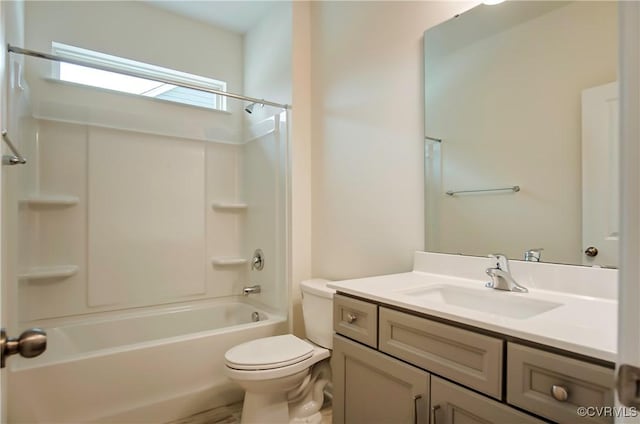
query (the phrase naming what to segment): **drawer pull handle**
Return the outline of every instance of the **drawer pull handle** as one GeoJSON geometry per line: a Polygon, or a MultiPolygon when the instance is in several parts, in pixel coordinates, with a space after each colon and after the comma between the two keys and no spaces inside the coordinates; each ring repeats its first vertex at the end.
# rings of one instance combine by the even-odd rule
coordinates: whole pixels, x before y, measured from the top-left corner
{"type": "Polygon", "coordinates": [[[418,402],[422,397],[423,396],[419,394],[414,396],[414,420],[414,424],[418,424],[418,406],[419,402],[418,402]]]}
{"type": "Polygon", "coordinates": [[[558,401],[563,402],[567,401],[568,397],[568,390],[566,387],[558,385],[553,385],[551,389],[551,393],[554,399],[558,401]]]}
{"type": "Polygon", "coordinates": [[[436,423],[437,417],[437,411],[441,408],[440,405],[433,405],[431,409],[431,424],[438,424],[436,423]]]}
{"type": "Polygon", "coordinates": [[[348,313],[347,316],[347,322],[350,324],[354,323],[357,320],[358,316],[352,313],[348,313]]]}

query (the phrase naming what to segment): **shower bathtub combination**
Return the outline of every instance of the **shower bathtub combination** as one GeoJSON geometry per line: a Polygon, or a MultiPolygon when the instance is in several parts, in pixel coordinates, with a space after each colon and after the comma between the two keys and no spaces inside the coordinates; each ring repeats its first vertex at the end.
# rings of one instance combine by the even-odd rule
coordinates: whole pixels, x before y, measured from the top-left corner
{"type": "MultiPolygon", "coordinates": [[[[26,32],[53,39],[27,46],[8,45],[7,134],[17,160],[7,166],[3,180],[3,245],[8,247],[3,276],[12,303],[6,325],[10,337],[30,328],[42,328],[47,333],[47,350],[36,358],[11,357],[7,362],[7,413],[9,422],[50,423],[110,422],[117,423],[167,423],[243,400],[244,390],[225,375],[224,352],[243,342],[288,333],[289,284],[287,277],[288,105],[207,87],[197,78],[167,76],[130,65],[125,71],[105,60],[92,61],[48,49],[57,36],[41,29],[44,23],[84,14],[86,19],[70,19],[67,30],[74,32],[79,21],[106,23],[110,17],[135,16],[146,19],[180,20],[139,2],[107,2],[94,8],[90,2],[14,2],[6,7],[26,8],[26,32]],[[152,98],[57,79],[64,64],[160,84],[164,97],[152,98]],[[170,98],[199,97],[216,100],[215,108],[172,102],[170,98]],[[252,267],[252,257],[257,250],[264,254],[263,268],[252,267]],[[242,295],[248,286],[259,286],[262,290],[242,295]]],[[[184,69],[205,69],[217,60],[203,53],[183,58],[184,69]]],[[[91,34],[83,34],[82,43],[91,46],[91,34]]],[[[157,25],[160,36],[173,25],[157,25]]],[[[109,54],[95,50],[103,59],[109,54]]]]}

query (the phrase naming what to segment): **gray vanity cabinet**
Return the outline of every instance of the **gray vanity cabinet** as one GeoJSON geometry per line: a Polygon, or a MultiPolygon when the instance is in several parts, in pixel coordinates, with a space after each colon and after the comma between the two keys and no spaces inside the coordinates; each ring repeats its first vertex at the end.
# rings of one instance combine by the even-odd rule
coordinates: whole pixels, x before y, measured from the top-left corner
{"type": "Polygon", "coordinates": [[[429,389],[430,375],[426,372],[340,336],[336,335],[334,339],[334,347],[332,361],[334,394],[333,417],[333,424],[411,424],[416,423],[429,424],[429,389]]]}
{"type": "Polygon", "coordinates": [[[583,417],[577,414],[580,407],[613,407],[613,369],[586,361],[565,356],[543,346],[529,347],[499,334],[484,332],[450,323],[336,293],[334,297],[334,347],[332,360],[334,387],[333,421],[337,424],[390,424],[413,423],[448,424],[495,423],[524,424],[543,423],[545,419],[560,423],[613,423],[612,415],[597,417],[583,417]]]}

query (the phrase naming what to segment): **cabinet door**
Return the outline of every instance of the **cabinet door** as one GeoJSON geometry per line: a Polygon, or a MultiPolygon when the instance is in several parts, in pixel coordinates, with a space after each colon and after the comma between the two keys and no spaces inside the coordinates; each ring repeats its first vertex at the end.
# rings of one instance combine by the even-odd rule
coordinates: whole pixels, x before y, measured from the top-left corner
{"type": "Polygon", "coordinates": [[[544,422],[486,397],[434,376],[431,376],[431,399],[432,411],[431,424],[484,424],[493,423],[500,424],[504,423],[517,424],[540,424],[544,422]]]}
{"type": "Polygon", "coordinates": [[[334,388],[333,411],[333,424],[411,424],[418,423],[427,424],[429,420],[429,374],[424,371],[387,356],[374,350],[335,334],[332,361],[334,388]]]}

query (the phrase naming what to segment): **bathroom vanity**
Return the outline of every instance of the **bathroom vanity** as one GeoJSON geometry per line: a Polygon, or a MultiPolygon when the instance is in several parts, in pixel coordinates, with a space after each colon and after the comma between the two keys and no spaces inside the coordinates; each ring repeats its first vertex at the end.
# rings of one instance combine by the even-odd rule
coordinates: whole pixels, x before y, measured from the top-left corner
{"type": "Polygon", "coordinates": [[[334,298],[334,348],[332,361],[334,388],[334,423],[341,423],[537,423],[543,422],[598,423],[613,422],[613,416],[594,409],[614,406],[614,370],[616,334],[615,270],[596,269],[546,264],[512,264],[514,276],[530,293],[512,293],[485,288],[482,280],[468,277],[483,274],[487,259],[418,252],[414,272],[336,282],[330,285],[338,291],[334,298]],[[582,294],[562,282],[570,279],[582,281],[582,294]]]}

